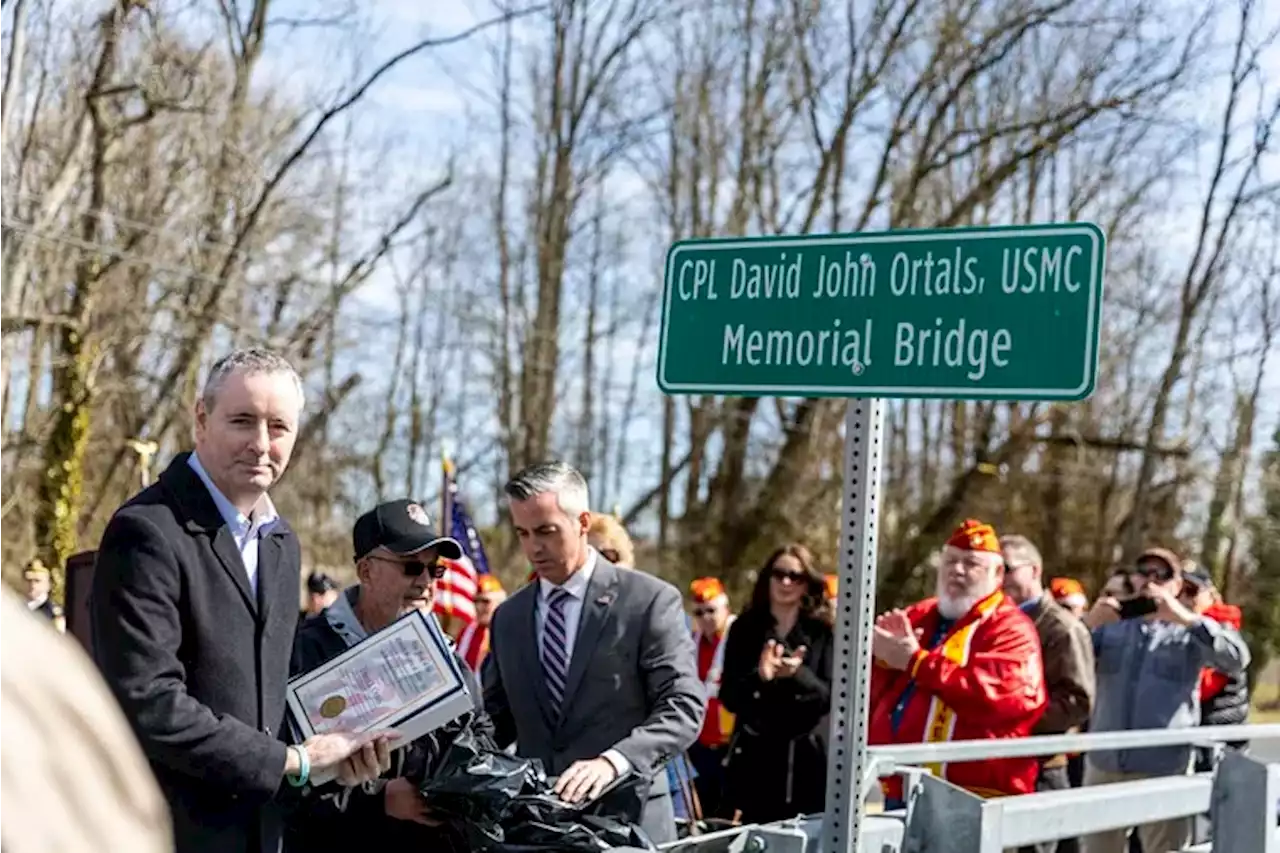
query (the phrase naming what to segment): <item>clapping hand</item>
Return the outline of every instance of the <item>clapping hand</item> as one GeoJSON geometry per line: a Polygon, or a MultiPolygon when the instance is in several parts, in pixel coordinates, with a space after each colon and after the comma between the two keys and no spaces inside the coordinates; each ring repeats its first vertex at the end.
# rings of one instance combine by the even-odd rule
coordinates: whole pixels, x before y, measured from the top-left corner
{"type": "Polygon", "coordinates": [[[892,669],[905,670],[920,647],[918,632],[912,625],[905,611],[898,609],[879,615],[876,620],[873,630],[873,656],[892,669]]]}
{"type": "Polygon", "coordinates": [[[803,663],[806,647],[802,646],[798,648],[791,654],[787,654],[786,650],[782,644],[770,638],[766,643],[762,651],[758,666],[760,679],[767,682],[779,678],[793,677],[803,663]]]}

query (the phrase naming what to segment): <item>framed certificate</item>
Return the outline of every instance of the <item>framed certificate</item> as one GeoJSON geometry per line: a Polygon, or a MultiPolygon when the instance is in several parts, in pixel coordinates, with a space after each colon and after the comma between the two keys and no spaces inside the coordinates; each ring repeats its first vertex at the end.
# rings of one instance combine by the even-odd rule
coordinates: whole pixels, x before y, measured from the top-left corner
{"type": "Polygon", "coordinates": [[[293,723],[302,741],[315,735],[338,731],[359,734],[394,728],[408,743],[473,710],[472,700],[450,647],[434,617],[416,610],[319,667],[289,681],[287,701],[293,723]]]}

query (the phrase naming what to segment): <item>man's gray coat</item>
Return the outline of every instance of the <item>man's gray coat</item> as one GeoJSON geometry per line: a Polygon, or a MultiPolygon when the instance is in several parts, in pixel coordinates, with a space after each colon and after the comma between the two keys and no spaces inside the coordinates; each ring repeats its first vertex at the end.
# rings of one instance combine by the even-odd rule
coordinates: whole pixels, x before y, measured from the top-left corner
{"type": "Polygon", "coordinates": [[[636,796],[607,798],[602,805],[609,814],[641,824],[656,844],[676,838],[665,765],[697,739],[705,710],[705,691],[696,673],[696,651],[687,625],[680,594],[669,582],[598,559],[585,594],[559,721],[554,724],[548,691],[543,681],[536,627],[536,609],[541,605],[539,582],[527,584],[494,612],[489,651],[482,669],[485,704],[502,747],[515,741],[519,755],[541,759],[549,776],[559,775],[575,761],[595,758],[611,748],[625,757],[635,772],[653,781],[636,796]]]}

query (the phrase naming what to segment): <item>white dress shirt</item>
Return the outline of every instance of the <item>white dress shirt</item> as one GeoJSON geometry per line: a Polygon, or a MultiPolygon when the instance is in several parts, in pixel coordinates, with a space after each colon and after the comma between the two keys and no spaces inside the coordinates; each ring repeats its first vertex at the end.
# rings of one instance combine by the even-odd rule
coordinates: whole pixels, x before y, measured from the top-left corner
{"type": "MultiPolygon", "coordinates": [[[[539,658],[543,656],[545,625],[549,596],[558,588],[569,594],[563,605],[566,632],[565,655],[567,668],[571,667],[585,599],[590,581],[597,565],[598,555],[594,548],[588,547],[588,556],[585,564],[562,584],[558,586],[544,578],[539,578],[539,596],[535,616],[539,658]]],[[[610,762],[619,776],[626,774],[631,766],[625,756],[611,748],[600,755],[610,762]]],[[[565,696],[563,701],[569,701],[569,697],[565,696]]]]}
{"type": "Polygon", "coordinates": [[[257,590],[259,555],[259,543],[261,536],[268,534],[279,520],[279,516],[269,497],[264,493],[251,518],[241,513],[217,487],[202,466],[196,454],[192,452],[188,460],[188,465],[206,486],[220,514],[232,534],[246,571],[250,587],[256,596],[257,590]]]}

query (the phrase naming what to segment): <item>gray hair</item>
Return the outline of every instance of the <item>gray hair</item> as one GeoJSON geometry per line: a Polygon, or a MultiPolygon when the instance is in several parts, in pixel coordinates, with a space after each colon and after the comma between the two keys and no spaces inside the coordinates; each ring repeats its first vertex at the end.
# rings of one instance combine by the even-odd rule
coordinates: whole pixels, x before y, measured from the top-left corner
{"type": "Polygon", "coordinates": [[[205,410],[212,411],[216,403],[217,396],[228,377],[237,372],[248,375],[269,374],[286,374],[291,377],[298,391],[300,399],[304,398],[302,382],[297,372],[288,360],[276,352],[262,348],[238,349],[218,360],[211,369],[206,380],[201,397],[205,410]]]}
{"type": "Polygon", "coordinates": [[[999,537],[999,541],[1007,564],[1011,565],[1024,563],[1043,568],[1043,562],[1042,555],[1036,547],[1027,537],[1017,534],[1010,534],[999,537]]]}
{"type": "Polygon", "coordinates": [[[525,501],[541,494],[550,493],[556,495],[559,507],[572,517],[590,511],[588,484],[582,474],[572,466],[562,461],[550,461],[529,466],[517,473],[503,488],[509,501],[525,501]]]}

